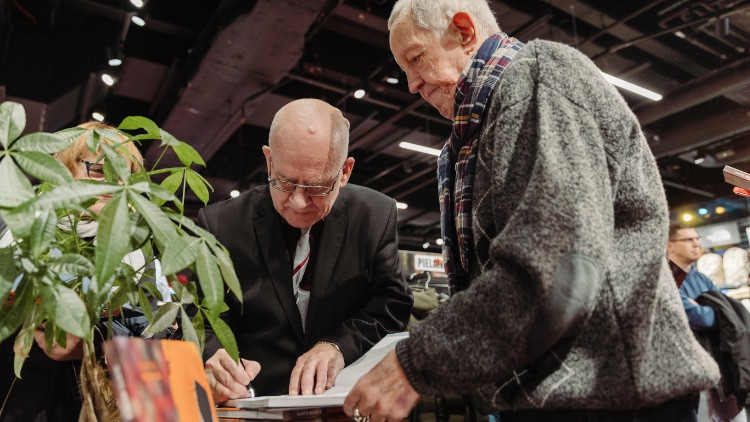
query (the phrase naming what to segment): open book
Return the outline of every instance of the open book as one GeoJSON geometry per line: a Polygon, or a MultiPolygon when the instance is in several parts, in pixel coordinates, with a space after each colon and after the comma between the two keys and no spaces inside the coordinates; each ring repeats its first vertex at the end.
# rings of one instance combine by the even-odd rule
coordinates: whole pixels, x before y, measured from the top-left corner
{"type": "Polygon", "coordinates": [[[397,342],[408,337],[408,332],[402,332],[387,335],[376,344],[366,353],[350,365],[341,370],[337,376],[333,387],[320,395],[305,395],[291,396],[287,395],[273,396],[262,396],[254,398],[249,398],[228,400],[224,405],[240,408],[249,408],[253,409],[266,408],[324,407],[331,406],[342,406],[346,397],[351,389],[358,380],[384,358],[387,353],[395,348],[397,342]]]}

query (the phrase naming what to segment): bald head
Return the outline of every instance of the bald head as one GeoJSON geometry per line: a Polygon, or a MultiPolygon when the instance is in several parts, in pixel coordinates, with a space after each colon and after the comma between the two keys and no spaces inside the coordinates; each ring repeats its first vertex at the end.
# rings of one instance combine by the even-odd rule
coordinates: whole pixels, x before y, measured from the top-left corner
{"type": "Polygon", "coordinates": [[[340,110],[321,100],[307,98],[293,101],[282,107],[275,115],[270,127],[269,138],[269,146],[271,150],[306,147],[299,142],[312,142],[309,140],[327,140],[329,165],[338,167],[344,163],[348,152],[349,136],[349,122],[343,115],[340,110]],[[292,138],[287,134],[301,131],[310,136],[292,138]]]}

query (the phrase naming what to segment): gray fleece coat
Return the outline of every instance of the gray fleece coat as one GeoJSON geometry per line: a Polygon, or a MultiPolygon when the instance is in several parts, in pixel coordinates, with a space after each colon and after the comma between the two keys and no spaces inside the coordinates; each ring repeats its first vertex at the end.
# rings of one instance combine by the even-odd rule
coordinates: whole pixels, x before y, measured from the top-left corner
{"type": "Polygon", "coordinates": [[[636,119],[620,95],[585,56],[565,45],[540,40],[530,42],[513,60],[493,92],[480,129],[473,209],[474,257],[469,288],[454,295],[431,316],[412,328],[410,338],[397,344],[397,356],[411,384],[420,394],[472,393],[481,409],[576,408],[621,410],[646,407],[714,386],[720,377],[716,364],[692,337],[676,287],[665,258],[669,214],[657,167],[636,119]]]}

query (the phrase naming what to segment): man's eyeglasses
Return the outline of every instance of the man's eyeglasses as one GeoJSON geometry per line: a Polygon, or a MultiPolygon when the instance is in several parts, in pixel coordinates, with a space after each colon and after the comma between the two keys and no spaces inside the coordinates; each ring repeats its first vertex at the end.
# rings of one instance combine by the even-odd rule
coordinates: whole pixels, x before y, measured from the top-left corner
{"type": "Polygon", "coordinates": [[[672,239],[669,241],[680,242],[698,242],[700,241],[699,237],[690,237],[688,238],[672,239]]]}
{"type": "Polygon", "coordinates": [[[79,163],[80,162],[86,165],[87,175],[89,179],[97,180],[101,180],[105,178],[103,167],[103,164],[79,159],[79,163]]]}
{"type": "Polygon", "coordinates": [[[271,179],[269,176],[268,181],[270,182],[271,186],[280,191],[288,193],[292,193],[295,189],[299,188],[306,194],[309,196],[318,196],[316,197],[328,196],[334,189],[339,176],[335,178],[330,186],[303,185],[280,179],[271,179]]]}

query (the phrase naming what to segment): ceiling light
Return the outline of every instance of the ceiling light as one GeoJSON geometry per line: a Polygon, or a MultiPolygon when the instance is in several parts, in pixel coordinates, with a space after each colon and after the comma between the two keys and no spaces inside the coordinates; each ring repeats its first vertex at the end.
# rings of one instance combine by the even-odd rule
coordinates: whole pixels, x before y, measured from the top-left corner
{"type": "Polygon", "coordinates": [[[142,27],[145,26],[145,20],[142,18],[136,15],[134,15],[131,17],[131,21],[135,24],[142,27]]]}
{"type": "Polygon", "coordinates": [[[106,85],[111,86],[115,83],[115,80],[111,75],[104,73],[101,77],[102,80],[106,85]]]}
{"type": "Polygon", "coordinates": [[[105,117],[102,113],[97,112],[93,112],[92,114],[92,118],[97,121],[101,122],[104,121],[105,117]]]}
{"type": "Polygon", "coordinates": [[[130,3],[134,5],[134,6],[138,8],[142,8],[144,5],[144,4],[143,0],[130,0],[130,3]]]}
{"type": "Polygon", "coordinates": [[[406,209],[408,208],[408,204],[400,202],[398,202],[396,203],[397,209],[406,209]]]}
{"type": "Polygon", "coordinates": [[[353,98],[359,99],[363,98],[366,94],[366,92],[364,89],[360,88],[356,90],[355,89],[353,96],[355,97],[353,98]]]}
{"type": "Polygon", "coordinates": [[[385,81],[390,84],[398,84],[399,80],[398,77],[393,76],[390,76],[386,77],[385,81]]]}
{"type": "Polygon", "coordinates": [[[682,220],[686,222],[688,222],[692,220],[693,218],[693,216],[689,213],[684,213],[682,216],[682,220]]]}
{"type": "Polygon", "coordinates": [[[230,196],[231,198],[235,198],[239,196],[240,194],[241,193],[237,190],[233,190],[231,191],[230,192],[230,196]]]}
{"type": "Polygon", "coordinates": [[[443,245],[444,243],[443,239],[441,238],[439,238],[435,240],[435,243],[438,245],[443,245]]]}
{"type": "Polygon", "coordinates": [[[723,206],[719,206],[715,208],[715,209],[716,214],[722,214],[727,211],[726,210],[723,206]]]}
{"type": "Polygon", "coordinates": [[[705,208],[699,208],[698,210],[698,214],[701,215],[706,215],[708,214],[708,210],[705,208]]]}
{"type": "Polygon", "coordinates": [[[673,34],[679,38],[684,39],[686,38],[686,35],[681,31],[677,31],[673,33],[673,34]]]}
{"type": "Polygon", "coordinates": [[[603,72],[601,72],[604,78],[612,84],[618,87],[623,89],[634,93],[655,101],[660,101],[663,97],[663,96],[653,91],[644,88],[626,81],[603,72]]]}
{"type": "Polygon", "coordinates": [[[122,64],[122,60],[119,58],[111,58],[113,59],[109,59],[108,62],[109,65],[114,67],[119,66],[122,64]]]}
{"type": "Polygon", "coordinates": [[[428,249],[430,247],[430,243],[429,241],[425,241],[422,246],[424,250],[425,249],[428,249]]]}
{"type": "Polygon", "coordinates": [[[694,161],[695,164],[697,165],[701,164],[705,161],[705,157],[702,156],[697,158],[694,161]]]}
{"type": "Polygon", "coordinates": [[[439,149],[432,148],[420,145],[407,142],[400,142],[399,147],[406,149],[436,156],[439,156],[441,152],[439,149]]]}

